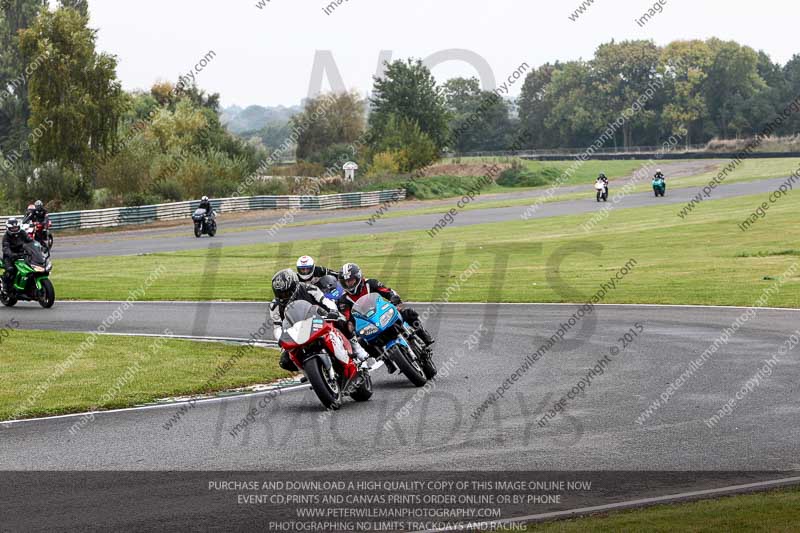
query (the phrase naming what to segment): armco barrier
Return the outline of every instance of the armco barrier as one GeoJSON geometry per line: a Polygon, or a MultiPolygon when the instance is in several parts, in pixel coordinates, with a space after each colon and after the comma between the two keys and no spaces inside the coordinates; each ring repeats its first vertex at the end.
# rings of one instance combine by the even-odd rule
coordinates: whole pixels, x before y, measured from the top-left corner
{"type": "MultiPolygon", "coordinates": [[[[647,160],[651,159],[674,160],[703,159],[720,159],[724,160],[739,157],[746,159],[787,158],[800,157],[800,152],[752,152],[743,155],[741,151],[736,152],[683,152],[667,153],[653,152],[606,154],[593,154],[584,160],[598,160],[602,161],[613,160],[647,160]]],[[[539,155],[535,156],[521,156],[521,159],[541,161],[569,161],[576,160],[578,156],[546,155],[539,155]]]]}
{"type": "MultiPolygon", "coordinates": [[[[225,213],[272,209],[285,210],[295,209],[304,210],[333,210],[338,209],[375,206],[398,198],[405,199],[407,192],[403,189],[368,192],[361,192],[314,196],[266,196],[240,197],[211,200],[212,206],[220,213],[225,213]]],[[[141,224],[158,221],[190,218],[198,206],[200,200],[156,205],[55,213],[49,214],[55,230],[72,229],[86,229],[141,224]]],[[[3,221],[8,217],[0,217],[3,221]]]]}

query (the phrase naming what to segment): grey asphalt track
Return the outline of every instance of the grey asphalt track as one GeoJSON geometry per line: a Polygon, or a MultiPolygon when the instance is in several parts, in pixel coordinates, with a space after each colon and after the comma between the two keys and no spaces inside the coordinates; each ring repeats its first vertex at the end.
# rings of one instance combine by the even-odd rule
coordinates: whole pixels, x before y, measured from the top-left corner
{"type": "MultiPolygon", "coordinates": [[[[405,379],[377,370],[373,400],[362,404],[347,402],[339,412],[320,419],[321,407],[311,391],[283,394],[260,410],[256,423],[236,438],[228,433],[263,396],[255,395],[197,404],[174,428],[164,429],[176,406],[101,414],[73,436],[68,430],[78,419],[66,417],[0,426],[0,464],[8,470],[302,470],[603,470],[799,470],[797,384],[800,380],[799,347],[780,358],[780,364],[712,430],[704,422],[726,403],[798,327],[798,311],[762,309],[642,426],[635,419],[745,310],[732,308],[633,306],[601,306],[551,349],[477,420],[470,415],[507,377],[578,309],[569,305],[511,305],[489,306],[457,304],[447,306],[438,330],[437,359],[441,368],[450,360],[451,371],[437,379],[431,392],[413,400],[416,391],[405,379]],[[536,421],[580,380],[614,346],[621,351],[583,393],[567,403],[565,412],[542,429],[536,421]],[[496,324],[487,328],[495,336],[471,351],[464,340],[492,320],[492,310],[498,314],[496,324]],[[645,329],[625,350],[619,339],[639,322],[645,329]],[[395,419],[408,401],[408,414],[395,419]],[[383,425],[390,419],[396,422],[389,430],[383,425]]],[[[89,332],[119,305],[112,303],[61,303],[48,313],[27,305],[0,310],[0,323],[14,316],[26,327],[89,332]]],[[[197,335],[193,328],[198,303],[138,303],[112,331],[159,334],[167,326],[177,334],[197,335]]],[[[256,304],[207,304],[210,322],[203,335],[246,338],[264,319],[264,306],[256,304]]]]}
{"type": "MultiPolygon", "coordinates": [[[[435,203],[442,207],[442,214],[423,214],[392,218],[383,218],[368,226],[366,220],[375,212],[374,208],[349,211],[335,215],[324,213],[296,213],[296,222],[333,218],[363,216],[363,220],[346,222],[332,222],[308,227],[296,226],[283,227],[273,236],[269,236],[267,228],[284,216],[283,212],[265,212],[263,218],[252,217],[232,225],[237,230],[225,233],[224,217],[220,219],[221,232],[212,241],[224,247],[273,242],[287,242],[414,230],[429,230],[438,222],[443,213],[456,205],[456,198],[435,203]]],[[[184,232],[174,227],[114,233],[97,234],[58,238],[53,254],[54,259],[128,255],[202,249],[209,247],[209,238],[195,239],[191,232],[191,227],[187,224],[184,232]]],[[[463,227],[472,225],[522,220],[525,205],[513,207],[469,210],[462,211],[456,217],[452,227],[463,227]]],[[[654,199],[652,192],[631,194],[618,203],[617,208],[629,208],[668,204],[675,205],[676,213],[682,205],[699,192],[701,188],[671,189],[668,184],[667,197],[654,199]]],[[[604,206],[594,201],[593,194],[589,193],[585,199],[548,203],[541,205],[527,223],[534,225],[537,219],[564,215],[592,213],[604,206]]],[[[748,182],[725,184],[714,191],[712,200],[770,192],[784,182],[784,177],[748,182]]],[[[531,202],[543,192],[537,191],[530,196],[531,202]]],[[[575,192],[572,187],[561,192],[575,192]]],[[[394,209],[407,209],[401,204],[394,209]]]]}

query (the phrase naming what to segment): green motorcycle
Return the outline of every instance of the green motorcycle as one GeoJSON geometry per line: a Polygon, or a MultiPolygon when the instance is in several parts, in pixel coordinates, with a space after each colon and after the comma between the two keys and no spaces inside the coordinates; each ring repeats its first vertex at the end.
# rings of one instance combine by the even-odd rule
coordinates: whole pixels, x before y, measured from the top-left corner
{"type": "Polygon", "coordinates": [[[661,196],[662,198],[665,194],[666,186],[664,178],[653,178],[652,184],[655,196],[657,197],[661,196]]]}
{"type": "MultiPolygon", "coordinates": [[[[16,260],[15,265],[17,271],[12,286],[0,291],[0,303],[8,307],[12,307],[19,301],[36,301],[44,308],[49,309],[55,304],[55,291],[52,283],[49,278],[52,267],[51,261],[45,254],[40,244],[36,242],[24,245],[24,257],[16,260]]],[[[0,279],[0,284],[4,282],[0,279]]]]}

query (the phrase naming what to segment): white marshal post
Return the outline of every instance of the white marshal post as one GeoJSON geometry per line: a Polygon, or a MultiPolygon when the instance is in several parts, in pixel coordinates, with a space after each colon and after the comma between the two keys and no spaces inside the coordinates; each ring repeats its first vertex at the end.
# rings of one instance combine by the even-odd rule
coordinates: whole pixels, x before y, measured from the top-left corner
{"type": "Polygon", "coordinates": [[[350,161],[346,163],[342,167],[345,173],[344,178],[347,181],[355,181],[355,174],[359,167],[355,162],[350,161]]]}

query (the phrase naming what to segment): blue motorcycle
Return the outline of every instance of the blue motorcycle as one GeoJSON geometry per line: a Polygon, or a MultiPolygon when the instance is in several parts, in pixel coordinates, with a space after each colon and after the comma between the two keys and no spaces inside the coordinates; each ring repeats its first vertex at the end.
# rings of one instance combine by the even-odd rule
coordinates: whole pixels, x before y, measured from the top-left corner
{"type": "Polygon", "coordinates": [[[426,369],[435,376],[435,367],[429,350],[423,346],[411,327],[405,322],[399,309],[378,294],[374,293],[360,298],[352,308],[352,314],[355,320],[356,331],[361,338],[368,343],[368,350],[380,360],[391,362],[417,387],[422,387],[427,383],[426,369]]]}

